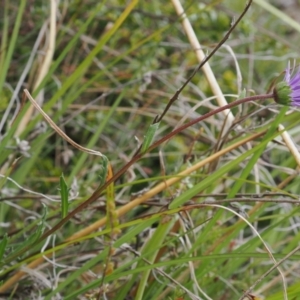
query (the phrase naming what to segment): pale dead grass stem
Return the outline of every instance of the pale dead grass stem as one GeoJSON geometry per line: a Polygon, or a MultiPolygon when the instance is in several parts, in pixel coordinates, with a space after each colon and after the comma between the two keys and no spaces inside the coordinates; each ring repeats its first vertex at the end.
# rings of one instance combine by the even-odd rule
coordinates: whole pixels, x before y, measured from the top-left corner
{"type": "MultiPolygon", "coordinates": [[[[57,4],[57,0],[51,0],[50,3],[49,31],[44,53],[44,59],[43,59],[39,69],[38,77],[37,77],[34,85],[33,90],[36,90],[44,78],[47,74],[50,68],[52,60],[54,54],[56,37],[56,22],[57,4]]],[[[20,123],[16,131],[15,136],[18,137],[23,131],[26,127],[31,118],[34,111],[34,107],[30,106],[27,111],[20,123]]],[[[40,92],[37,99],[41,98],[42,92],[40,92]]],[[[41,101],[39,104],[42,105],[41,101]]]]}

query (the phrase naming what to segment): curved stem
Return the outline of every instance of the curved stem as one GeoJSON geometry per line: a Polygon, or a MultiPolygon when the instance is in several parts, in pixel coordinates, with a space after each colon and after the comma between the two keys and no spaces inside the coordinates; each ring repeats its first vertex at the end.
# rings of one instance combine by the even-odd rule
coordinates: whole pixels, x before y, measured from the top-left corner
{"type": "Polygon", "coordinates": [[[237,100],[226,105],[218,108],[199,117],[181,126],[156,142],[151,146],[148,148],[147,152],[148,152],[155,148],[178,133],[193,125],[206,119],[220,112],[225,110],[247,102],[261,100],[273,98],[273,92],[272,94],[258,95],[245,98],[237,100]]]}

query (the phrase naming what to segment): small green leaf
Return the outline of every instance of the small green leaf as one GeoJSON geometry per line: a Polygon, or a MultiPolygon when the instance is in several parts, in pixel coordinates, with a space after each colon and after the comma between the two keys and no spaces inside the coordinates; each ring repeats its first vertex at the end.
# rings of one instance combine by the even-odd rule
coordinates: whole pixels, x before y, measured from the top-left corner
{"type": "Polygon", "coordinates": [[[158,130],[160,123],[160,122],[152,124],[151,124],[147,131],[146,135],[145,135],[143,144],[142,145],[141,153],[145,152],[148,149],[152,142],[156,132],[158,130]]]}
{"type": "Polygon", "coordinates": [[[62,218],[66,217],[68,213],[69,202],[68,198],[69,192],[69,190],[64,178],[63,174],[61,174],[60,179],[60,185],[61,203],[61,214],[62,218]]]}
{"type": "Polygon", "coordinates": [[[106,181],[107,174],[108,170],[108,160],[106,156],[103,156],[102,167],[101,165],[99,177],[100,177],[100,186],[102,186],[106,181]]]}
{"type": "Polygon", "coordinates": [[[42,220],[41,218],[42,223],[45,223],[47,215],[48,215],[48,208],[45,204],[41,203],[43,204],[42,216],[42,220]]]}
{"type": "Polygon", "coordinates": [[[246,89],[243,89],[240,94],[238,99],[241,99],[246,98],[246,89]]]}

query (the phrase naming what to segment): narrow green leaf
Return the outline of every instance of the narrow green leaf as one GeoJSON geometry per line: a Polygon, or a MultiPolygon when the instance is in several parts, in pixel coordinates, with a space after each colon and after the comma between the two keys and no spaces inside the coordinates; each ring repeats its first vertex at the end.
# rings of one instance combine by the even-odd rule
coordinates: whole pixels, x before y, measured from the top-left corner
{"type": "Polygon", "coordinates": [[[37,225],[35,232],[33,233],[18,246],[14,249],[14,251],[13,255],[15,255],[19,252],[23,253],[23,251],[21,251],[29,245],[32,246],[34,246],[35,242],[40,238],[44,231],[46,226],[45,223],[48,213],[48,211],[47,206],[43,204],[43,209],[40,221],[37,225]]]}
{"type": "MultiPolygon", "coordinates": [[[[98,255],[91,259],[86,263],[79,269],[75,271],[63,281],[59,283],[58,287],[54,290],[49,293],[45,298],[45,300],[51,300],[53,296],[54,296],[61,291],[78,279],[82,273],[92,269],[96,265],[105,259],[108,254],[109,249],[107,247],[106,249],[98,254],[98,255]]],[[[151,227],[151,226],[158,218],[153,218],[151,219],[145,220],[140,224],[131,228],[128,232],[121,236],[113,245],[114,249],[115,248],[119,247],[136,236],[142,232],[147,228],[151,227]]],[[[69,295],[65,295],[64,299],[75,299],[76,296],[85,292],[84,287],[80,289],[69,295]]],[[[123,288],[119,292],[123,292],[123,288]]],[[[125,298],[120,298],[123,299],[125,298]]]]}
{"type": "MultiPolygon", "coordinates": [[[[254,166],[259,158],[261,156],[267,145],[267,143],[261,143],[261,147],[255,151],[245,168],[244,167],[240,176],[240,180],[235,181],[235,183],[228,193],[227,198],[233,198],[240,189],[244,183],[244,179],[245,181],[252,170],[253,170],[254,166]]],[[[288,109],[288,107],[283,107],[274,120],[271,124],[270,128],[269,129],[264,138],[265,141],[271,141],[270,137],[273,135],[288,109]]]]}
{"type": "MultiPolygon", "coordinates": [[[[165,216],[166,220],[162,220],[161,222],[151,237],[145,245],[141,254],[143,257],[146,253],[146,256],[148,263],[153,264],[158,252],[163,244],[167,235],[173,226],[176,221],[176,217],[165,216]]],[[[137,294],[135,298],[136,300],[141,299],[145,299],[144,296],[145,291],[151,270],[151,266],[143,273],[138,287],[137,294]]],[[[138,265],[138,267],[145,264],[142,260],[138,265]]]]}
{"type": "Polygon", "coordinates": [[[106,181],[108,169],[108,160],[106,156],[103,156],[102,164],[101,167],[99,176],[100,178],[100,186],[102,186],[106,181]]]}
{"type": "Polygon", "coordinates": [[[60,53],[58,57],[53,63],[49,71],[37,88],[33,93],[33,97],[35,97],[45,85],[50,78],[60,65],[65,57],[67,56],[70,51],[76,44],[76,43],[84,33],[87,29],[90,24],[94,21],[96,16],[103,10],[103,5],[104,5],[106,1],[101,1],[101,2],[97,4],[91,12],[89,16],[83,24],[78,28],[77,27],[76,33],[72,38],[68,44],[64,47],[62,52],[60,53]]]}
{"type": "Polygon", "coordinates": [[[284,22],[289,26],[300,32],[300,26],[299,22],[295,20],[287,14],[284,11],[277,8],[273,5],[268,2],[270,1],[260,0],[254,0],[255,3],[259,5],[267,11],[267,12],[272,14],[278,18],[278,20],[280,20],[284,22]]]}
{"type": "Polygon", "coordinates": [[[239,100],[240,99],[246,98],[246,89],[243,89],[239,96],[239,100]]]}
{"type": "Polygon", "coordinates": [[[1,239],[0,246],[0,261],[1,261],[4,254],[5,250],[8,240],[8,238],[7,233],[5,233],[2,240],[1,239]]]}
{"type": "Polygon", "coordinates": [[[148,149],[152,142],[156,132],[158,130],[160,123],[160,122],[152,124],[151,124],[148,129],[144,138],[144,139],[141,151],[142,153],[146,151],[148,149]]]}
{"type": "Polygon", "coordinates": [[[14,249],[14,253],[16,253],[20,251],[26,247],[26,246],[30,245],[34,245],[35,242],[40,238],[43,233],[45,228],[45,224],[43,220],[37,226],[37,227],[34,233],[32,234],[26,239],[18,246],[14,249]]]}
{"type": "MultiPolygon", "coordinates": [[[[173,200],[169,207],[171,209],[176,208],[183,204],[190,199],[203,190],[211,185],[228,172],[234,167],[244,161],[249,156],[253,154],[254,155],[259,152],[260,154],[260,149],[265,149],[266,145],[274,138],[280,133],[271,131],[274,133],[269,136],[264,138],[259,144],[228,163],[220,168],[214,173],[204,179],[198,184],[186,191],[178,197],[173,200]]],[[[231,197],[233,196],[229,196],[232,192],[230,190],[227,198],[231,197]]],[[[244,180],[238,180],[235,184],[238,182],[244,182],[244,180]]]]}
{"type": "Polygon", "coordinates": [[[85,73],[88,68],[92,63],[95,56],[99,53],[114,34],[120,27],[137,4],[139,0],[132,0],[126,7],[117,20],[116,19],[111,28],[103,34],[95,46],[85,58],[78,66],[74,72],[64,81],[62,85],[49,101],[45,104],[44,109],[46,110],[53,106],[66,92],[75,83],[77,79],[81,78],[85,73]]]}
{"type": "Polygon", "coordinates": [[[17,16],[14,20],[13,25],[14,23],[14,26],[8,48],[3,64],[1,71],[0,78],[0,91],[2,90],[4,82],[5,82],[6,75],[8,71],[16,44],[21,23],[22,17],[26,3],[26,1],[25,0],[21,0],[19,4],[18,5],[18,12],[17,16]]]}
{"type": "MultiPolygon", "coordinates": [[[[45,227],[45,223],[48,216],[48,208],[43,203],[43,210],[42,212],[41,219],[37,219],[32,222],[25,227],[16,234],[11,237],[10,238],[11,241],[15,241],[19,240],[26,235],[32,234],[29,236],[30,237],[21,243],[23,244],[16,244],[16,246],[3,260],[3,264],[0,260],[0,270],[4,268],[2,267],[9,264],[18,257],[22,255],[25,251],[23,249],[27,247],[29,245],[33,245],[38,238],[43,234],[45,227]],[[34,232],[33,234],[31,233],[34,232]]],[[[53,212],[49,215],[53,216],[57,214],[57,212],[53,212]]]]}
{"type": "Polygon", "coordinates": [[[60,179],[60,186],[61,204],[61,214],[62,218],[66,217],[68,213],[69,201],[68,197],[69,193],[69,190],[64,178],[63,174],[61,174],[60,179]]]}
{"type": "MultiPolygon", "coordinates": [[[[0,68],[2,69],[4,65],[6,55],[7,45],[8,36],[9,24],[9,16],[8,9],[9,5],[8,4],[8,0],[6,0],[4,6],[2,21],[2,34],[1,43],[0,68]]],[[[0,77],[4,75],[5,74],[0,74],[0,77]]],[[[0,80],[1,82],[1,78],[0,80]]]]}

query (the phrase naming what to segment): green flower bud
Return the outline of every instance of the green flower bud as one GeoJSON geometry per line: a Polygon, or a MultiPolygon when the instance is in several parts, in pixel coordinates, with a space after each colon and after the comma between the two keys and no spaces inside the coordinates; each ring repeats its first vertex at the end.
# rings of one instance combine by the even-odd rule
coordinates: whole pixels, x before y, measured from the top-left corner
{"type": "Polygon", "coordinates": [[[292,92],[292,91],[289,85],[284,81],[282,81],[275,85],[273,92],[275,102],[282,105],[290,105],[292,101],[291,97],[290,96],[292,92]]]}
{"type": "MultiPolygon", "coordinates": [[[[291,77],[290,67],[289,63],[288,65],[284,79],[285,80],[276,84],[273,90],[273,92],[274,100],[278,103],[283,105],[287,105],[300,106],[300,69],[291,77]]],[[[293,67],[292,74],[294,70],[294,68],[293,67]]]]}

